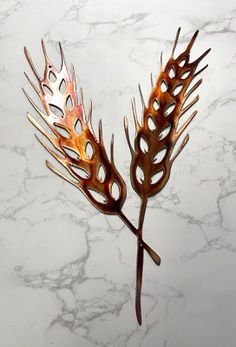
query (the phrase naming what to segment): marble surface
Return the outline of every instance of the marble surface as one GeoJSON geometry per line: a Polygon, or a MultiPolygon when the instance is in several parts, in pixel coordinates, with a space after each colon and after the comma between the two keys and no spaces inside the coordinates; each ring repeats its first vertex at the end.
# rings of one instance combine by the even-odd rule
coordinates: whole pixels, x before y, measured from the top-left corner
{"type": "Polygon", "coordinates": [[[1,105],[0,150],[1,154],[0,245],[0,345],[6,347],[191,347],[234,347],[236,338],[236,230],[236,96],[235,92],[236,58],[236,14],[235,1],[191,0],[180,1],[138,0],[70,0],[64,1],[0,0],[0,85],[1,105]],[[150,90],[150,72],[158,73],[160,52],[164,51],[164,62],[168,58],[176,31],[181,26],[182,32],[178,50],[182,49],[195,30],[199,29],[200,33],[193,50],[194,58],[211,46],[212,51],[205,61],[210,65],[203,75],[204,82],[199,89],[198,115],[189,127],[190,141],[173,166],[171,178],[161,194],[150,200],[144,227],[145,240],[162,255],[162,264],[159,269],[145,255],[143,295],[143,326],[139,327],[135,319],[134,304],[136,239],[118,218],[101,215],[85,199],[80,192],[50,172],[44,164],[46,158],[52,160],[34,138],[35,131],[26,118],[27,110],[35,114],[23,94],[21,86],[33,94],[23,75],[24,71],[30,72],[23,54],[23,46],[27,45],[40,72],[44,65],[39,39],[44,38],[50,55],[57,65],[59,61],[58,40],[62,43],[68,63],[74,62],[79,85],[84,89],[86,106],[92,97],[94,106],[94,128],[103,118],[105,141],[107,145],[114,130],[116,145],[115,153],[117,165],[124,176],[129,188],[125,211],[136,225],[140,202],[128,183],[130,157],[122,126],[124,114],[131,120],[130,97],[138,97],[137,84],[141,83],[146,99],[150,90]]]}

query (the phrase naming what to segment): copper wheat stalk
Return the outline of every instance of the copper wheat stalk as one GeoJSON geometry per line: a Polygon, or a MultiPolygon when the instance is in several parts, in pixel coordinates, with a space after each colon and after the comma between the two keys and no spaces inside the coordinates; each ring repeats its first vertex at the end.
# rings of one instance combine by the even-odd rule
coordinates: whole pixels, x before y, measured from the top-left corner
{"type": "Polygon", "coordinates": [[[45,148],[66,170],[71,176],[66,175],[46,160],[46,164],[49,169],[78,188],[100,212],[119,216],[137,238],[138,249],[137,254],[136,297],[136,316],[140,325],[142,321],[141,312],[141,297],[143,262],[143,249],[147,252],[156,264],[160,265],[161,259],[152,248],[143,241],[142,235],[143,225],[148,198],[158,193],[164,186],[168,180],[172,163],[187,142],[188,134],[184,139],[177,153],[171,157],[175,143],[185,128],[196,114],[195,111],[182,126],[178,128],[179,118],[198,100],[198,96],[187,106],[183,107],[188,98],[201,82],[200,79],[186,94],[186,91],[194,77],[198,75],[204,68],[195,73],[196,68],[201,60],[210,50],[206,51],[196,62],[189,63],[189,54],[197,33],[195,33],[187,48],[178,58],[174,59],[173,57],[180,30],[178,30],[172,55],[163,71],[162,69],[149,99],[148,108],[144,104],[142,94],[143,110],[142,124],[140,125],[137,118],[134,99],[132,103],[136,132],[133,148],[129,139],[127,118],[125,121],[125,130],[132,157],[130,172],[132,185],[134,189],[140,197],[141,203],[138,227],[137,229],[124,214],[122,208],[126,199],[126,185],[121,175],[116,168],[114,160],[114,138],[112,134],[109,159],[103,141],[102,124],[100,119],[97,138],[92,126],[92,102],[87,117],[84,109],[82,88],[80,102],[77,100],[75,72],[73,66],[71,77],[67,69],[62,49],[60,43],[61,65],[60,71],[49,60],[43,41],[42,46],[45,61],[44,76],[40,77],[26,48],[25,55],[37,81],[37,86],[25,75],[39,97],[46,113],[43,113],[26,92],[27,98],[46,124],[50,132],[46,131],[28,112],[28,120],[48,139],[52,146],[51,148],[36,136],[39,141],[45,148]],[[137,171],[138,167],[142,171],[143,178],[141,180],[137,171]],[[160,161],[156,155],[166,150],[160,161]],[[114,186],[118,187],[118,197],[114,193],[114,186]],[[152,180],[157,173],[159,175],[155,181],[152,180]],[[142,145],[143,141],[146,145],[146,151],[142,145]],[[180,86],[178,93],[173,93],[180,86]],[[174,76],[169,75],[173,69],[174,76]],[[183,66],[179,63],[185,60],[183,66]],[[174,103],[174,108],[170,110],[174,103]]]}
{"type": "Polygon", "coordinates": [[[194,78],[208,66],[206,65],[196,73],[197,66],[205,56],[209,53],[209,49],[193,62],[189,62],[190,54],[191,49],[198,34],[197,30],[184,51],[175,59],[174,55],[180,32],[180,27],[177,32],[171,56],[163,69],[161,55],[161,68],[155,86],[151,77],[152,89],[147,106],[145,105],[140,86],[139,89],[143,108],[142,121],[140,125],[136,113],[135,100],[132,100],[132,107],[136,133],[133,148],[129,137],[127,117],[125,120],[125,131],[132,158],[130,170],[131,181],[133,188],[139,196],[141,200],[141,204],[137,240],[137,261],[136,284],[136,312],[139,325],[142,321],[141,312],[141,296],[143,265],[143,249],[142,234],[144,218],[148,200],[148,198],[157,194],[165,185],[169,178],[172,165],[177,156],[182,150],[188,141],[189,135],[185,136],[181,144],[174,154],[173,151],[177,141],[185,129],[198,112],[194,111],[180,126],[179,122],[181,118],[199,99],[198,95],[186,105],[186,102],[202,81],[200,78],[190,89],[189,87],[194,78]]]}

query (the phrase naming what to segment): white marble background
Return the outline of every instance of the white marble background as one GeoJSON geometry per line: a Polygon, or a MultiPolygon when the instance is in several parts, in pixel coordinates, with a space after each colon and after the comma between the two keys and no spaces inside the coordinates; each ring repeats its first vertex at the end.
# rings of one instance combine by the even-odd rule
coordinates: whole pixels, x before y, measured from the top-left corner
{"type": "MultiPolygon", "coordinates": [[[[0,345],[4,347],[185,347],[234,347],[236,343],[236,143],[236,12],[235,1],[203,0],[168,1],[152,0],[68,0],[63,1],[0,0],[0,73],[1,117],[0,140],[1,163],[0,234],[0,345]],[[150,90],[149,81],[150,71],[157,73],[160,50],[164,50],[164,60],[168,58],[177,27],[182,26],[179,52],[197,28],[201,30],[193,51],[195,57],[211,46],[212,52],[205,60],[210,66],[203,74],[204,83],[199,89],[201,98],[197,106],[199,112],[189,128],[190,141],[175,163],[170,180],[162,193],[150,201],[144,231],[145,238],[162,257],[162,265],[159,269],[145,256],[143,295],[143,326],[139,327],[135,319],[134,303],[136,239],[117,218],[106,217],[97,212],[76,189],[53,174],[45,167],[44,160],[51,157],[40,146],[33,136],[35,131],[26,118],[26,111],[34,112],[21,91],[23,86],[33,95],[23,75],[24,70],[29,72],[23,53],[23,45],[28,47],[38,68],[42,73],[43,61],[39,38],[44,37],[50,55],[57,64],[59,60],[57,41],[62,41],[67,61],[75,64],[79,85],[84,88],[85,100],[93,99],[95,127],[102,116],[106,143],[114,130],[116,135],[116,161],[127,182],[130,158],[122,127],[122,120],[125,113],[131,118],[130,98],[138,95],[137,84],[141,81],[146,99],[150,90]]],[[[133,222],[137,222],[139,201],[130,187],[125,209],[133,222]]]]}

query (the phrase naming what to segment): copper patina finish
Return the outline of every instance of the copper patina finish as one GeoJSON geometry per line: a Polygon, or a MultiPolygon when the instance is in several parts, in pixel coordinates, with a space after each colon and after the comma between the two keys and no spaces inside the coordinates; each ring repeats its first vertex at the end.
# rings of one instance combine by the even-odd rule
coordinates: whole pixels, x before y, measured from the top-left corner
{"type": "Polygon", "coordinates": [[[180,27],[177,32],[171,56],[168,61],[165,67],[162,66],[162,54],[161,57],[161,67],[159,75],[154,86],[151,75],[152,91],[147,106],[145,105],[140,86],[139,89],[143,108],[142,121],[140,125],[136,113],[135,100],[132,101],[133,114],[136,132],[133,149],[129,135],[127,118],[125,118],[125,127],[126,135],[132,158],[130,169],[131,181],[133,188],[140,197],[141,201],[137,240],[138,244],[137,259],[136,288],[136,313],[139,324],[141,324],[141,294],[143,263],[143,251],[142,232],[145,212],[147,204],[148,198],[154,196],[164,187],[168,180],[173,162],[189,140],[189,135],[186,134],[177,150],[175,147],[177,141],[185,129],[196,115],[198,111],[194,111],[180,126],[181,117],[200,99],[198,95],[186,105],[188,99],[202,82],[202,78],[190,86],[191,82],[207,67],[207,65],[196,72],[197,67],[203,58],[209,53],[210,49],[204,52],[199,58],[190,63],[190,52],[199,31],[196,31],[184,52],[180,54],[177,58],[173,58],[180,32],[180,27]]]}
{"type": "Polygon", "coordinates": [[[180,32],[180,28],[177,33],[172,54],[163,70],[161,62],[161,70],[155,86],[152,81],[152,91],[149,99],[148,106],[146,106],[140,88],[140,93],[143,106],[142,120],[140,125],[136,112],[135,99],[132,100],[132,106],[136,132],[134,142],[134,149],[131,143],[128,130],[128,121],[125,117],[125,131],[132,158],[130,169],[131,182],[134,189],[141,199],[139,222],[137,229],[122,212],[122,208],[126,199],[126,185],[114,162],[114,136],[112,135],[109,158],[104,146],[101,119],[99,123],[98,136],[94,132],[92,125],[92,102],[86,116],[83,101],[83,94],[82,89],[79,103],[77,97],[75,72],[73,66],[71,76],[66,65],[62,49],[60,43],[61,65],[59,71],[49,60],[43,40],[42,47],[45,60],[44,76],[40,77],[26,48],[25,54],[37,81],[37,86],[25,75],[38,95],[44,108],[44,114],[25,91],[27,98],[46,124],[49,130],[45,130],[28,112],[28,119],[50,142],[52,146],[49,146],[36,136],[39,141],[46,149],[64,168],[69,176],[59,170],[52,164],[46,161],[47,167],[55,173],[78,188],[100,212],[119,216],[137,237],[137,246],[136,301],[136,312],[138,323],[142,324],[141,307],[141,296],[143,265],[143,249],[147,252],[156,264],[160,265],[161,259],[152,248],[143,241],[142,233],[144,219],[148,198],[158,193],[165,185],[168,180],[173,162],[186,144],[189,138],[187,133],[178,149],[174,152],[175,145],[178,139],[197,112],[194,112],[179,126],[180,118],[198,101],[198,95],[186,105],[186,101],[201,83],[201,78],[190,89],[189,87],[194,78],[208,66],[206,66],[196,72],[197,66],[210,50],[208,50],[193,62],[189,62],[190,52],[198,32],[194,34],[185,51],[174,59],[174,53],[180,32]],[[114,194],[114,185],[117,189],[118,196],[114,194]]]}

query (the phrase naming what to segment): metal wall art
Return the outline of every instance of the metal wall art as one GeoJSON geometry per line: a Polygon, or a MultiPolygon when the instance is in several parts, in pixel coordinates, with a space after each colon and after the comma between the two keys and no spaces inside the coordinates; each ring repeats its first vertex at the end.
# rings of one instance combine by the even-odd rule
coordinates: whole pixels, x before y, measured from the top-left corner
{"type": "Polygon", "coordinates": [[[147,107],[139,87],[143,111],[140,124],[136,112],[135,99],[132,100],[133,115],[136,132],[134,139],[130,139],[127,118],[123,121],[128,144],[131,154],[130,176],[133,189],[141,199],[138,226],[134,226],[122,211],[126,198],[126,185],[122,176],[115,166],[113,151],[114,145],[114,138],[112,134],[109,157],[104,146],[101,119],[99,123],[98,137],[94,131],[92,125],[92,102],[86,116],[83,101],[82,89],[79,103],[76,92],[76,82],[74,67],[70,76],[60,43],[61,65],[60,71],[49,60],[43,40],[42,47],[45,60],[45,66],[43,78],[39,75],[26,48],[25,53],[27,59],[37,80],[37,86],[25,75],[41,100],[46,114],[44,114],[25,91],[26,96],[51,131],[51,134],[46,130],[28,113],[28,120],[51,142],[52,148],[36,136],[39,141],[54,158],[67,170],[69,175],[66,175],[48,161],[45,162],[49,169],[78,188],[99,211],[106,214],[118,215],[137,238],[136,293],[136,313],[138,324],[142,325],[141,302],[141,297],[144,249],[156,264],[160,266],[161,260],[159,256],[143,239],[143,225],[148,199],[156,194],[164,187],[168,180],[173,162],[186,144],[189,138],[187,134],[178,148],[174,150],[177,141],[185,129],[195,116],[198,111],[194,111],[180,126],[180,119],[199,99],[198,95],[191,101],[186,103],[191,95],[201,83],[201,79],[195,83],[191,83],[208,65],[196,71],[200,62],[208,54],[210,48],[194,61],[190,63],[190,52],[198,33],[195,33],[184,51],[178,57],[174,57],[175,50],[181,29],[178,29],[171,56],[163,69],[162,60],[159,76],[154,84],[151,77],[152,88],[147,107]],[[118,196],[113,195],[115,186],[118,190],[118,196]]]}

